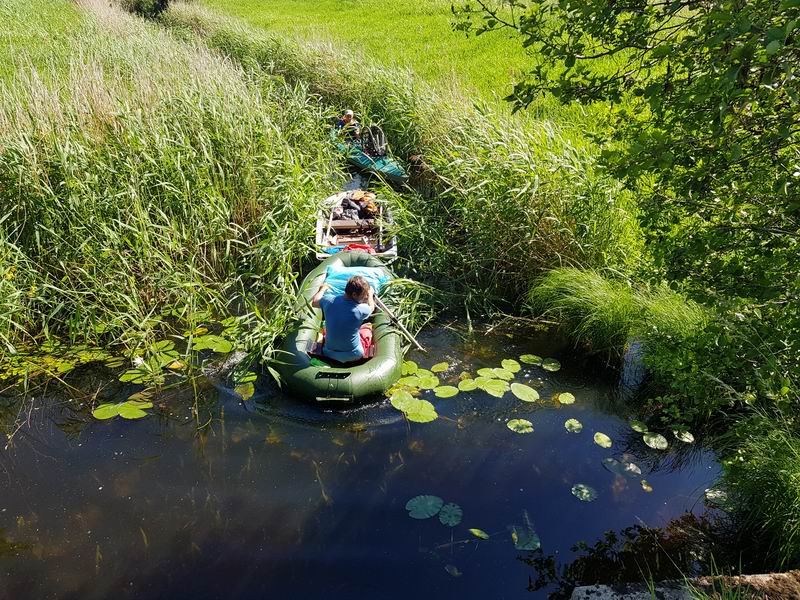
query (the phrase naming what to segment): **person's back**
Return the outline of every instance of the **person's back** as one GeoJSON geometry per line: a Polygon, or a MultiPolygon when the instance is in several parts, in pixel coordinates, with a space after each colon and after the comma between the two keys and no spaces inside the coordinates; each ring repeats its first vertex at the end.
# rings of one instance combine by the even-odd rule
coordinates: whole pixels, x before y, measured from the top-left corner
{"type": "Polygon", "coordinates": [[[356,276],[349,279],[344,295],[334,297],[323,295],[328,285],[322,284],[312,300],[312,305],[321,308],[324,316],[326,333],[322,354],[339,362],[350,362],[362,359],[372,341],[371,329],[361,324],[373,313],[374,303],[371,285],[362,277],[356,276]]]}

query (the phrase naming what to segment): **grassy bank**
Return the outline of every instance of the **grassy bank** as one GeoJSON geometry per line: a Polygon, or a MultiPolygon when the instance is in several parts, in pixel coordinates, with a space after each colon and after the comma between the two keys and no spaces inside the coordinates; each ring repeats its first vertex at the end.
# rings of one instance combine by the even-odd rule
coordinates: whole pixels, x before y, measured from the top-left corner
{"type": "Polygon", "coordinates": [[[177,3],[161,17],[161,22],[191,39],[196,35],[210,46],[255,71],[281,77],[289,83],[305,85],[329,107],[332,115],[349,105],[367,120],[379,122],[385,129],[396,153],[403,157],[421,156],[427,168],[415,178],[416,187],[425,194],[398,198],[404,254],[418,274],[436,281],[438,286],[487,307],[498,301],[516,304],[543,270],[563,265],[614,268],[629,272],[641,257],[641,242],[633,199],[622,193],[615,183],[594,172],[594,147],[549,121],[523,120],[442,98],[429,86],[415,82],[408,74],[366,62],[355,63],[348,55],[325,46],[300,45],[188,4],[177,3]]]}
{"type": "MultiPolygon", "coordinates": [[[[308,238],[317,201],[329,191],[332,159],[329,147],[312,133],[323,127],[323,114],[301,89],[257,78],[200,46],[178,41],[151,24],[93,2],[86,7],[87,23],[65,37],[59,19],[44,24],[20,2],[12,2],[15,32],[52,26],[63,41],[41,67],[19,64],[0,92],[0,205],[5,207],[0,223],[0,338],[6,351],[18,343],[55,334],[75,340],[98,340],[135,345],[151,331],[209,309],[224,316],[233,303],[269,301],[264,330],[279,335],[289,311],[297,269],[308,250],[308,238]]],[[[73,10],[72,4],[51,2],[54,9],[73,10]]]]}

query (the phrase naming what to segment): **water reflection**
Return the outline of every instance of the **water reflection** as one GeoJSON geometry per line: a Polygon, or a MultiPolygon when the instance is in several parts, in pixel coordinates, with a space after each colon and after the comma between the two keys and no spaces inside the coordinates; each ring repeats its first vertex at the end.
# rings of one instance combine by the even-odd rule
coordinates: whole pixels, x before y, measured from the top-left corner
{"type": "MultiPolygon", "coordinates": [[[[382,597],[545,597],[564,583],[546,573],[562,573],[588,552],[578,541],[611,545],[604,532],[636,527],[662,528],[688,511],[703,515],[702,494],[719,472],[712,455],[696,445],[678,447],[668,456],[645,447],[619,415],[625,410],[615,392],[616,381],[595,364],[571,357],[562,341],[545,335],[539,338],[498,332],[461,339],[459,333],[442,329],[425,340],[431,355],[414,359],[426,366],[445,360],[452,365],[443,380],[529,352],[559,358],[564,366],[557,374],[526,366],[516,378],[536,388],[544,401],[524,404],[509,394],[499,399],[477,392],[434,401],[441,418],[427,425],[410,424],[385,402],[338,413],[300,404],[260,381],[256,396],[244,404],[219,381],[199,381],[196,388],[173,389],[155,399],[154,416],[138,421],[94,421],[82,402],[54,397],[36,403],[10,449],[0,455],[6,485],[0,498],[0,598],[79,598],[128,597],[257,598],[280,595],[382,597]],[[414,521],[405,510],[406,501],[420,494],[434,494],[463,508],[463,520],[452,529],[435,518],[414,521]],[[606,471],[601,461],[607,457],[636,461],[654,490],[646,493],[637,480],[606,471]],[[529,528],[541,539],[542,551],[532,556],[515,549],[511,533],[529,528]],[[578,482],[598,490],[596,502],[579,502],[569,491],[578,482]],[[526,418],[535,425],[533,434],[518,435],[504,425],[510,418],[526,418]],[[597,430],[610,435],[614,445],[606,451],[591,439],[597,430]],[[566,432],[564,421],[576,417],[585,425],[580,434],[566,432]],[[552,396],[569,391],[578,398],[573,405],[560,405],[552,396]],[[489,533],[489,540],[479,540],[468,532],[472,527],[489,533]],[[531,571],[538,555],[543,569],[531,571]]],[[[134,388],[106,384],[105,398],[126,397],[134,388]]]]}

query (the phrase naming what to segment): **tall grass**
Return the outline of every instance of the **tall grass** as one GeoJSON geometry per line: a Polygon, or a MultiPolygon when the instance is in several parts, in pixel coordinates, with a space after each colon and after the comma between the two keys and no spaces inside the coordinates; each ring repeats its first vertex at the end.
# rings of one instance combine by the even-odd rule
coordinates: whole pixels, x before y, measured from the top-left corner
{"type": "MultiPolygon", "coordinates": [[[[307,253],[317,201],[329,191],[332,160],[329,147],[314,133],[325,127],[322,112],[302,88],[254,76],[199,45],[176,40],[156,27],[96,1],[83,3],[95,20],[69,38],[68,60],[61,54],[42,69],[23,61],[0,93],[0,338],[7,350],[20,341],[53,334],[134,344],[153,329],[202,309],[225,314],[234,302],[270,306],[261,312],[270,331],[280,332],[289,313],[298,266],[307,253]]],[[[11,0],[12,10],[25,2],[11,0]]]]}
{"type": "Polygon", "coordinates": [[[422,156],[428,168],[416,181],[425,181],[426,194],[406,201],[404,247],[424,273],[460,294],[473,293],[488,301],[498,298],[515,303],[542,271],[564,265],[630,270],[642,253],[634,199],[622,193],[618,185],[594,172],[594,149],[581,138],[548,121],[532,121],[495,113],[492,109],[444,99],[404,71],[382,67],[328,46],[301,45],[219,16],[193,4],[176,3],[161,18],[161,22],[191,39],[196,37],[251,70],[280,77],[293,84],[301,83],[335,111],[351,106],[368,121],[378,121],[387,132],[396,152],[403,157],[422,156]]]}
{"type": "Polygon", "coordinates": [[[663,338],[678,340],[683,339],[700,329],[707,320],[709,314],[697,304],[664,286],[649,287],[637,286],[625,279],[607,277],[597,271],[563,268],[550,271],[532,288],[528,297],[528,308],[538,314],[543,314],[557,319],[573,339],[591,345],[595,350],[617,354],[621,353],[632,337],[644,338],[656,343],[663,338]]]}

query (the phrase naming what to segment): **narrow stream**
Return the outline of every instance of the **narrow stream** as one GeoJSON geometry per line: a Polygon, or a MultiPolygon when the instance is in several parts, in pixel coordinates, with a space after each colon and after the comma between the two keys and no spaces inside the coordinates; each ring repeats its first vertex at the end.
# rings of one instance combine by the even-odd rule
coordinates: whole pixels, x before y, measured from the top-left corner
{"type": "Polygon", "coordinates": [[[552,336],[480,332],[464,339],[454,330],[438,327],[422,338],[430,354],[409,356],[425,367],[444,360],[452,365],[442,378],[454,383],[460,374],[528,353],[558,358],[564,366],[556,373],[525,364],[515,379],[537,388],[543,400],[525,404],[509,393],[499,399],[478,390],[441,400],[428,393],[441,417],[428,424],[409,423],[386,401],[345,412],[325,411],[284,398],[259,381],[258,394],[245,403],[218,383],[170,397],[156,415],[137,421],[97,421],[65,399],[38,401],[9,449],[0,452],[0,595],[1,599],[54,598],[278,598],[282,597],[429,598],[546,598],[558,585],[547,569],[559,571],[578,555],[571,548],[581,540],[593,545],[604,533],[638,525],[663,527],[689,512],[704,514],[703,494],[720,472],[714,456],[697,444],[684,444],[671,437],[668,452],[651,451],[628,425],[615,377],[571,354],[568,347],[552,336]],[[423,493],[460,505],[464,518],[453,528],[436,518],[412,519],[405,503],[423,493]],[[643,472],[636,479],[611,473],[600,463],[605,457],[633,460],[643,472]],[[541,548],[533,552],[516,549],[511,532],[531,529],[540,537],[541,548]],[[535,432],[518,435],[505,425],[512,417],[531,420],[535,432]],[[597,490],[597,500],[584,503],[570,492],[580,482],[597,490]],[[576,403],[563,406],[550,398],[561,391],[574,393],[576,403]],[[606,450],[592,441],[595,432],[607,433],[614,445],[606,450]],[[568,433],[563,423],[572,417],[584,424],[581,433],[568,433]],[[480,541],[468,529],[480,529],[491,537],[480,541]],[[201,430],[190,409],[197,402],[201,430]],[[639,479],[647,479],[653,492],[644,491],[639,479]]]}

